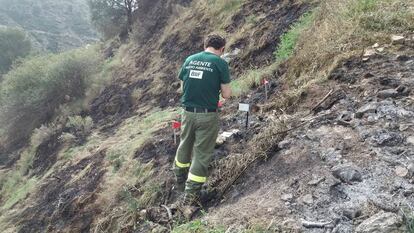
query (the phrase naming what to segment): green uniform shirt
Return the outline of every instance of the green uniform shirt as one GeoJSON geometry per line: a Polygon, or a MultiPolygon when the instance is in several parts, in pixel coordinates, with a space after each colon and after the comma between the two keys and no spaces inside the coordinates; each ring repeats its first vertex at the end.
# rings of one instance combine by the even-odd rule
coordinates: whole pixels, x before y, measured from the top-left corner
{"type": "Polygon", "coordinates": [[[219,92],[221,88],[221,84],[226,84],[230,83],[230,79],[229,68],[227,62],[215,54],[208,52],[200,52],[187,58],[180,71],[179,77],[183,82],[183,94],[181,100],[182,105],[185,107],[191,107],[213,109],[217,109],[219,98],[219,92]]]}

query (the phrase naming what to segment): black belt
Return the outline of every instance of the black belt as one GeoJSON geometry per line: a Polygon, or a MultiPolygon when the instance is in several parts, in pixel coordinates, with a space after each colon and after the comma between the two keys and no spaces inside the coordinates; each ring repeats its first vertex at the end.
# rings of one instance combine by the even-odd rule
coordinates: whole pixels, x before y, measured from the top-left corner
{"type": "Polygon", "coordinates": [[[199,108],[189,107],[185,107],[185,110],[189,112],[199,113],[203,113],[218,112],[218,110],[216,109],[199,108]]]}

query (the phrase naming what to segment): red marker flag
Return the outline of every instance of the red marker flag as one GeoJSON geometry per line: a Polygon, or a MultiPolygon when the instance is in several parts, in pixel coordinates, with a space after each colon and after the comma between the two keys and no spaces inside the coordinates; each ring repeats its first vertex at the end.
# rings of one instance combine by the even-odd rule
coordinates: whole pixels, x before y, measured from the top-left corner
{"type": "Polygon", "coordinates": [[[175,129],[179,129],[181,126],[181,122],[175,121],[172,123],[172,128],[175,129]]]}
{"type": "Polygon", "coordinates": [[[269,84],[269,81],[267,79],[263,79],[262,83],[265,85],[269,84]]]}

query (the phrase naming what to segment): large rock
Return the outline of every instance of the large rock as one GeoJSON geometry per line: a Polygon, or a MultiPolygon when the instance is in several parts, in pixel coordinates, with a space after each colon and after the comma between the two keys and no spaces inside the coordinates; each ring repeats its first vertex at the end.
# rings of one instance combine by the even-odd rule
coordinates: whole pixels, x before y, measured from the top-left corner
{"type": "Polygon", "coordinates": [[[354,207],[349,207],[351,208],[347,208],[343,210],[342,214],[349,219],[351,219],[351,220],[356,218],[360,216],[361,216],[362,212],[360,208],[354,207]]]}
{"type": "Polygon", "coordinates": [[[404,42],[405,38],[404,36],[396,35],[392,35],[391,38],[393,44],[400,44],[404,42]]]}
{"type": "Polygon", "coordinates": [[[380,91],[377,93],[377,97],[383,99],[390,98],[394,98],[399,96],[400,94],[397,90],[393,89],[387,89],[385,90],[380,91]]]}
{"type": "Polygon", "coordinates": [[[412,161],[408,166],[407,168],[410,176],[414,176],[414,164],[412,161]]]}
{"type": "Polygon", "coordinates": [[[362,118],[364,114],[369,113],[376,113],[378,106],[378,104],[376,103],[369,103],[359,108],[355,114],[355,117],[358,118],[362,118]]]}
{"type": "Polygon", "coordinates": [[[311,205],[314,203],[314,200],[312,195],[311,194],[308,194],[304,195],[301,199],[301,200],[304,204],[311,205]]]}
{"type": "Polygon", "coordinates": [[[395,169],[395,172],[397,176],[401,177],[405,177],[409,174],[409,170],[406,168],[401,166],[397,166],[395,169]]]}
{"type": "Polygon", "coordinates": [[[356,233],[398,233],[402,232],[400,228],[402,224],[402,218],[400,217],[396,214],[388,212],[384,212],[382,211],[378,213],[369,218],[364,221],[359,225],[357,227],[355,230],[356,233]]]}
{"type": "Polygon", "coordinates": [[[293,200],[294,197],[293,194],[289,193],[288,194],[284,194],[281,196],[281,200],[286,201],[284,202],[289,201],[293,200]]]}
{"type": "Polygon", "coordinates": [[[235,136],[236,135],[238,135],[240,131],[237,129],[233,129],[233,130],[226,132],[221,133],[223,134],[219,134],[216,140],[216,146],[221,146],[223,144],[229,139],[235,136]]]}
{"type": "Polygon", "coordinates": [[[355,166],[351,165],[340,165],[333,168],[332,167],[332,172],[334,177],[341,180],[341,181],[346,183],[357,182],[361,182],[362,180],[362,175],[359,168],[355,166]]]}
{"type": "Polygon", "coordinates": [[[379,130],[375,132],[374,132],[371,138],[371,142],[379,146],[395,146],[401,144],[404,140],[404,139],[399,133],[386,131],[387,130],[379,130]]]}
{"type": "Polygon", "coordinates": [[[409,136],[407,139],[407,143],[412,144],[410,145],[414,145],[414,136],[409,136]]]}

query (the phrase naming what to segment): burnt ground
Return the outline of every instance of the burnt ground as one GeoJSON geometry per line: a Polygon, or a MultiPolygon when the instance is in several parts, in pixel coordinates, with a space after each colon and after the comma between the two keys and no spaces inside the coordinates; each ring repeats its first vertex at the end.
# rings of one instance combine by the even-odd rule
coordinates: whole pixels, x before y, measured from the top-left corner
{"type": "Polygon", "coordinates": [[[45,183],[41,184],[38,192],[31,197],[33,205],[24,210],[20,216],[18,225],[20,226],[19,232],[23,233],[34,232],[90,232],[94,216],[100,212],[100,207],[94,204],[99,185],[102,177],[105,172],[102,168],[102,163],[106,153],[102,151],[90,157],[74,163],[60,170],[58,169],[47,177],[45,183]]]}
{"type": "MultiPolygon", "coordinates": [[[[148,34],[142,34],[138,40],[138,46],[142,41],[143,45],[130,50],[123,68],[116,72],[119,82],[105,88],[91,104],[89,114],[93,119],[95,128],[104,133],[114,133],[118,125],[141,108],[145,109],[148,105],[164,108],[178,105],[179,97],[177,90],[179,86],[175,74],[185,57],[202,49],[202,40],[209,30],[196,25],[199,20],[205,20],[202,12],[196,12],[186,20],[195,24],[187,34],[180,30],[181,20],[176,20],[173,5],[176,1],[170,1],[165,5],[163,1],[158,1],[146,10],[154,13],[148,16],[158,18],[151,24],[147,24],[150,20],[143,20],[135,27],[156,30],[148,34]],[[142,93],[138,100],[132,100],[133,91],[139,89],[142,93]],[[167,30],[167,22],[174,20],[177,26],[167,30]]],[[[97,193],[105,191],[99,189],[102,178],[106,171],[103,164],[105,155],[104,151],[72,164],[62,165],[62,169],[55,166],[53,171],[40,186],[38,191],[29,197],[33,205],[25,209],[22,213],[15,217],[19,219],[20,232],[90,232],[98,216],[105,215],[95,201],[97,193]]],[[[230,47],[243,50],[241,55],[233,60],[230,64],[235,75],[253,67],[263,67],[273,60],[273,51],[281,34],[288,30],[290,24],[296,20],[310,6],[293,4],[287,1],[248,1],[232,19],[226,30],[230,33],[237,31],[247,22],[242,20],[250,15],[261,16],[254,29],[254,33],[243,35],[241,40],[230,47]]],[[[158,179],[163,180],[163,189],[157,200],[157,205],[173,203],[179,195],[172,190],[172,176],[171,166],[176,148],[173,144],[169,128],[155,133],[153,138],[146,142],[143,147],[136,149],[136,159],[143,163],[154,163],[158,179]]],[[[252,116],[252,127],[247,131],[243,131],[216,150],[216,158],[220,159],[233,152],[242,153],[246,149],[243,145],[259,132],[265,121],[261,116],[252,116]]],[[[230,115],[225,112],[237,105],[235,100],[229,103],[222,114],[227,116],[223,123],[223,130],[232,129],[236,125],[243,124],[244,114],[230,115]]],[[[56,156],[55,151],[60,145],[48,143],[46,147],[52,153],[43,153],[38,158],[36,174],[41,175],[56,162],[52,159],[44,164],[40,161],[48,155],[56,156]]],[[[170,223],[163,221],[164,217],[149,214],[148,219],[166,226],[170,223]]],[[[263,96],[256,94],[252,98],[245,96],[245,100],[252,103],[263,100],[263,96]]],[[[124,232],[133,232],[132,228],[127,227],[124,232]]],[[[155,213],[160,209],[156,207],[151,213],[155,213]]],[[[147,228],[144,220],[142,231],[147,228]]],[[[185,5],[189,1],[179,1],[185,5]]],[[[132,193],[137,197],[142,194],[132,193]]]]}
{"type": "Polygon", "coordinates": [[[244,36],[236,41],[234,44],[230,45],[231,50],[239,49],[243,52],[230,63],[234,76],[238,75],[250,68],[259,68],[271,63],[274,61],[274,54],[275,49],[279,43],[281,35],[288,31],[291,24],[295,22],[300,16],[312,7],[307,4],[296,4],[291,1],[280,1],[267,1],[259,3],[256,1],[249,1],[242,6],[242,10],[232,17],[232,22],[226,28],[227,33],[233,33],[238,31],[247,23],[254,22],[254,27],[248,32],[251,36],[244,36]]]}
{"type": "MultiPolygon", "coordinates": [[[[222,200],[212,203],[206,218],[211,222],[231,226],[237,231],[237,226],[247,227],[257,222],[263,222],[271,228],[276,226],[298,232],[322,232],[329,230],[340,232],[353,232],[356,226],[380,210],[395,214],[407,202],[413,203],[413,182],[410,174],[403,177],[395,175],[395,169],[407,168],[413,156],[412,142],[413,130],[413,55],[403,49],[397,53],[408,53],[402,56],[391,52],[373,56],[365,63],[359,57],[346,60],[335,69],[326,85],[312,87],[299,105],[299,110],[310,110],[330,89],[335,91],[312,115],[300,111],[289,117],[310,122],[290,132],[269,157],[267,161],[261,161],[253,165],[226,194],[222,200]],[[313,221],[331,221],[335,223],[326,229],[304,229],[301,224],[302,219],[313,221]],[[336,165],[344,165],[352,167],[353,174],[350,181],[338,174],[336,165]]],[[[154,30],[138,39],[141,44],[127,53],[123,71],[118,72],[120,82],[107,88],[92,102],[90,114],[99,130],[115,132],[119,124],[140,109],[150,106],[165,108],[178,105],[178,82],[175,75],[185,56],[200,51],[202,39],[209,31],[196,24],[187,34],[181,30],[182,19],[177,20],[172,5],[178,2],[186,6],[190,1],[177,1],[162,2],[156,1],[151,9],[150,0],[144,9],[152,14],[139,27],[154,30]],[[143,92],[138,101],[132,100],[131,95],[136,88],[143,92]],[[170,20],[175,22],[173,29],[166,29],[170,20]],[[146,24],[159,14],[163,16],[150,24],[146,24]]],[[[107,215],[95,201],[97,193],[106,191],[99,188],[105,171],[104,164],[105,151],[101,151],[87,158],[67,164],[54,170],[40,186],[40,190],[29,197],[32,204],[19,217],[20,232],[91,232],[98,217],[107,215]]],[[[263,67],[274,61],[273,52],[280,37],[299,16],[312,6],[295,4],[291,1],[246,1],[240,12],[236,12],[226,29],[227,33],[235,33],[250,19],[256,22],[254,28],[230,46],[230,50],[241,49],[241,53],[230,62],[234,74],[240,74],[249,69],[263,67]]],[[[126,228],[124,232],[147,232],[154,228],[147,221],[169,226],[165,210],[158,205],[174,202],[178,195],[172,191],[172,174],[171,167],[176,147],[172,142],[170,130],[166,128],[157,132],[141,148],[137,148],[134,158],[143,163],[154,163],[158,179],[163,180],[162,190],[153,209],[149,208],[148,219],[141,219],[141,229],[126,228]]],[[[240,129],[238,134],[216,149],[216,159],[219,160],[233,154],[242,154],[249,150],[248,142],[267,127],[274,115],[270,112],[252,114],[249,130],[243,127],[245,114],[234,112],[239,101],[259,105],[265,101],[262,86],[253,91],[237,99],[228,101],[223,110],[222,130],[240,129]]],[[[278,98],[277,93],[283,90],[278,81],[280,71],[272,78],[270,92],[273,101],[278,98]]],[[[54,160],[48,161],[43,169],[44,156],[37,162],[40,175],[53,165],[54,160]]],[[[195,24],[204,19],[200,11],[184,19],[195,24]]],[[[52,144],[45,154],[52,153],[59,145],[52,144]]],[[[298,109],[292,108],[285,112],[292,113],[298,109]]]]}
{"type": "MultiPolygon", "coordinates": [[[[326,229],[308,229],[302,227],[301,220],[334,222],[327,228],[339,232],[354,232],[356,226],[380,210],[396,214],[405,203],[413,203],[414,183],[410,175],[401,177],[394,174],[397,167],[408,167],[414,152],[409,138],[413,136],[412,118],[414,114],[412,92],[413,84],[414,58],[411,54],[402,56],[390,53],[371,57],[366,63],[359,58],[352,58],[343,62],[333,72],[328,83],[321,87],[311,87],[299,109],[310,109],[332,88],[334,93],[316,110],[314,115],[303,117],[308,124],[290,132],[269,159],[254,164],[225,195],[222,199],[212,203],[205,218],[211,222],[231,226],[237,231],[237,226],[246,227],[250,224],[264,223],[272,227],[285,229],[295,232],[325,232],[326,229]],[[345,180],[335,173],[337,165],[350,166],[361,176],[351,174],[351,180],[345,180]]],[[[90,232],[94,220],[101,212],[101,208],[94,203],[104,171],[102,164],[105,155],[103,151],[48,175],[48,182],[41,184],[40,191],[30,197],[35,204],[25,210],[21,216],[20,232],[90,232]]],[[[154,163],[158,176],[164,181],[156,206],[147,210],[146,219],[142,219],[138,232],[146,232],[158,227],[170,225],[165,209],[157,206],[174,202],[179,195],[172,190],[173,183],[171,167],[176,147],[172,142],[170,130],[166,128],[155,133],[153,138],[136,151],[135,158],[143,163],[154,163]]],[[[254,112],[249,130],[243,127],[244,114],[232,114],[231,108],[236,108],[238,100],[227,102],[223,112],[222,130],[240,129],[239,133],[216,149],[216,159],[219,160],[231,154],[246,153],[247,143],[267,126],[269,113],[254,112]]],[[[259,89],[244,97],[244,101],[254,104],[263,103],[263,91],[259,89]]],[[[272,81],[273,98],[277,98],[278,82],[272,81]]],[[[125,232],[134,232],[133,228],[124,228],[125,232]]],[[[294,117],[298,118],[306,114],[299,112],[294,117]]]]}
{"type": "Polygon", "coordinates": [[[61,134],[60,130],[57,132],[53,133],[50,137],[39,145],[36,150],[32,165],[31,166],[31,175],[33,175],[37,176],[41,175],[46,171],[48,170],[56,163],[57,159],[57,154],[60,148],[61,144],[61,143],[58,138],[61,134]]]}
{"type": "Polygon", "coordinates": [[[105,88],[99,96],[93,100],[91,104],[90,115],[95,123],[103,125],[107,125],[109,124],[113,127],[120,123],[123,119],[129,115],[132,105],[131,96],[131,88],[125,87],[118,85],[114,84],[105,88]]]}
{"type": "MultiPolygon", "coordinates": [[[[316,114],[302,118],[309,123],[290,132],[279,145],[280,149],[268,161],[259,163],[252,167],[226,195],[224,201],[219,207],[211,209],[206,219],[212,222],[232,226],[235,231],[250,224],[265,223],[269,230],[282,229],[288,232],[363,232],[366,223],[375,219],[374,213],[389,214],[395,221],[387,225],[380,225],[378,232],[401,232],[401,209],[413,204],[414,177],[412,171],[407,173],[408,167],[413,163],[414,152],[413,139],[414,131],[413,122],[414,110],[413,87],[414,59],[411,48],[401,51],[375,55],[365,62],[359,57],[346,60],[333,71],[329,82],[324,86],[310,88],[308,95],[300,105],[301,109],[311,109],[331,88],[334,92],[318,110],[316,114]],[[323,228],[306,228],[301,225],[304,220],[314,222],[330,222],[323,228]]],[[[298,118],[308,114],[299,112],[294,117],[298,118]]]]}

